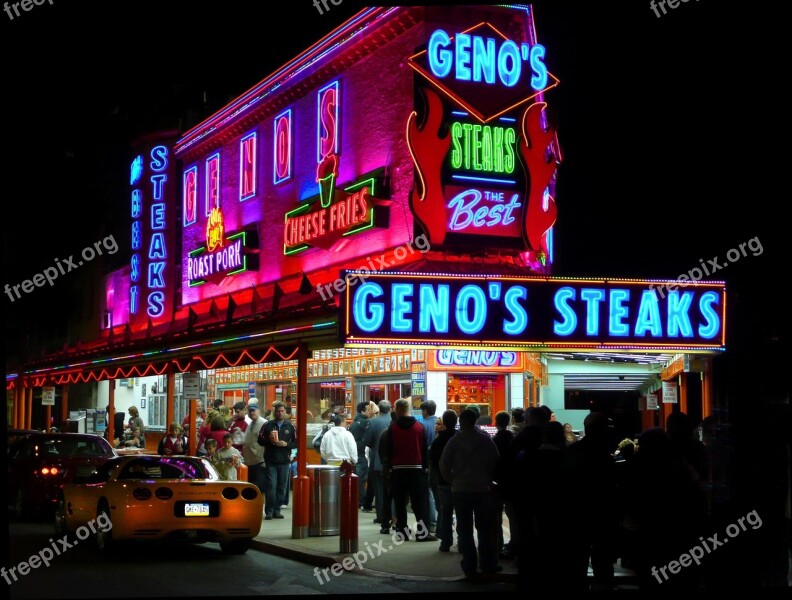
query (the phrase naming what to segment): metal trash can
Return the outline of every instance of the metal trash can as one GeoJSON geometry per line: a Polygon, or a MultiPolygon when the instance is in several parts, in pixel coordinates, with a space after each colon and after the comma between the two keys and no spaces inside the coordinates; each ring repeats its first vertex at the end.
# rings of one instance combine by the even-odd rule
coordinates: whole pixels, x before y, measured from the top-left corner
{"type": "Polygon", "coordinates": [[[307,472],[309,479],[310,498],[309,509],[309,536],[340,535],[340,470],[338,466],[326,465],[307,465],[307,472]]]}

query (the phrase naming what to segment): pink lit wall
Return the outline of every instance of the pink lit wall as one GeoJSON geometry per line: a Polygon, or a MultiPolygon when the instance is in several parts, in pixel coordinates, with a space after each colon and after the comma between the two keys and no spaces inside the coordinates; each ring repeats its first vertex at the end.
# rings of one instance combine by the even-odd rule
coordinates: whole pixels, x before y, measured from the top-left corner
{"type": "Polygon", "coordinates": [[[413,108],[413,71],[404,62],[424,39],[423,25],[418,25],[309,91],[285,108],[291,108],[293,133],[292,178],[277,185],[273,183],[274,119],[283,109],[250,126],[220,147],[184,161],[183,172],[196,166],[198,174],[196,222],[183,227],[181,255],[182,265],[182,304],[188,304],[244,287],[276,281],[288,276],[328,268],[358,268],[387,249],[410,243],[413,237],[413,219],[408,204],[409,191],[413,183],[413,168],[405,138],[406,123],[413,108]],[[392,202],[388,227],[369,229],[343,239],[330,249],[311,248],[292,256],[284,256],[283,247],[284,214],[300,205],[300,201],[317,194],[317,91],[335,80],[339,80],[339,188],[380,167],[388,167],[392,202]],[[243,229],[258,228],[260,269],[191,287],[188,281],[188,253],[206,244],[206,190],[207,159],[220,152],[221,207],[227,235],[243,229]],[[240,202],[240,141],[254,131],[257,135],[257,185],[254,197],[240,202]]]}

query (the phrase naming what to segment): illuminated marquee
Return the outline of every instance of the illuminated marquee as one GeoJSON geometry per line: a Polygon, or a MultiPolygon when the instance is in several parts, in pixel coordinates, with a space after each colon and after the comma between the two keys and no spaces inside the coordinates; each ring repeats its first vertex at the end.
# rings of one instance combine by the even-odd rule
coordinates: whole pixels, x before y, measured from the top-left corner
{"type": "Polygon", "coordinates": [[[347,344],[388,343],[413,343],[434,346],[493,346],[526,348],[571,347],[589,348],[636,347],[647,349],[720,349],[724,346],[725,290],[722,282],[702,282],[685,285],[676,282],[678,289],[662,294],[654,290],[661,282],[630,280],[602,280],[487,276],[439,276],[410,274],[367,274],[365,282],[348,286],[342,300],[342,341],[347,344]]]}

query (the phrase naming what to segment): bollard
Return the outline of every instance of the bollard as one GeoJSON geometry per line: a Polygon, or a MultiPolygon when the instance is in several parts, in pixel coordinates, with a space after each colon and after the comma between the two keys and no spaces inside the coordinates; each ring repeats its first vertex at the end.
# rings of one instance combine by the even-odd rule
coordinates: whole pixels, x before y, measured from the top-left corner
{"type": "Polygon", "coordinates": [[[359,483],[358,478],[354,471],[354,466],[345,459],[340,466],[341,473],[340,480],[340,553],[353,553],[358,551],[358,505],[359,483]]]}

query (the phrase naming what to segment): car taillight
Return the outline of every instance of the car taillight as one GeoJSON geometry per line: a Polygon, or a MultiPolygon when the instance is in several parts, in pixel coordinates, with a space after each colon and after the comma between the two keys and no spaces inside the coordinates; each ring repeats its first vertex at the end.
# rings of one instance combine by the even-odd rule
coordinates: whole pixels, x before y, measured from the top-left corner
{"type": "Polygon", "coordinates": [[[247,500],[251,500],[255,499],[258,495],[258,490],[254,487],[247,487],[242,490],[241,494],[243,498],[247,500]]]}
{"type": "Polygon", "coordinates": [[[155,490],[155,495],[158,499],[163,500],[167,500],[173,497],[173,491],[169,488],[164,487],[160,487],[155,490]]]}
{"type": "Polygon", "coordinates": [[[140,487],[142,488],[136,488],[133,492],[133,497],[138,500],[147,500],[151,497],[152,493],[150,489],[140,487]]]}
{"type": "Polygon", "coordinates": [[[222,495],[225,499],[232,500],[236,499],[240,495],[237,489],[233,487],[227,487],[222,490],[222,495]]]}
{"type": "Polygon", "coordinates": [[[41,474],[46,476],[50,475],[55,476],[62,472],[56,467],[43,467],[41,470],[41,474]]]}

